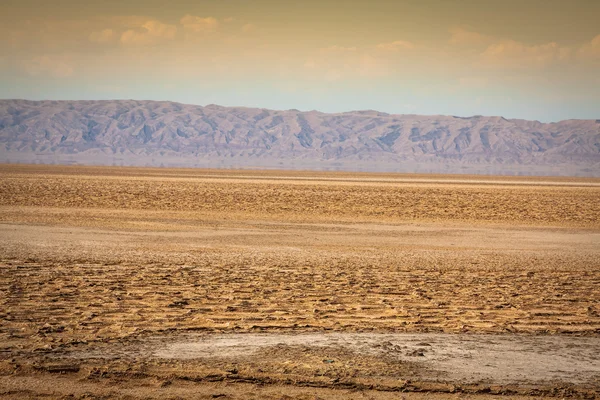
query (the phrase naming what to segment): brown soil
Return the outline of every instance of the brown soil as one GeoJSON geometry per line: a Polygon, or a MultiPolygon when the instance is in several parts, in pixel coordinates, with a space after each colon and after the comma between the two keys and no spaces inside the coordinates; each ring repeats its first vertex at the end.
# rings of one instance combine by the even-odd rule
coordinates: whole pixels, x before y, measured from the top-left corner
{"type": "MultiPolygon", "coordinates": [[[[189,392],[202,387],[197,399],[219,394],[241,399],[254,390],[256,398],[383,398],[394,391],[425,391],[446,398],[462,393],[527,395],[590,396],[599,388],[597,375],[584,375],[584,367],[560,369],[550,380],[531,372],[520,381],[481,376],[472,378],[429,373],[444,364],[441,359],[427,367],[408,359],[392,360],[393,348],[378,355],[349,346],[330,346],[333,363],[325,363],[319,348],[301,343],[265,347],[253,355],[218,361],[180,358],[174,359],[138,350],[184,340],[190,331],[212,334],[318,334],[450,333],[471,339],[473,334],[496,334],[518,347],[525,343],[519,334],[552,335],[564,349],[572,335],[586,335],[579,362],[600,363],[593,350],[600,335],[600,190],[597,180],[536,178],[494,178],[271,172],[52,167],[51,166],[0,166],[0,335],[1,385],[4,397],[77,395],[111,396],[105,385],[119,381],[119,395],[142,398],[158,387],[165,396],[195,397],[189,392]],[[60,386],[51,386],[56,372],[60,372],[60,386]],[[74,390],[82,378],[87,391],[74,390]]],[[[547,353],[542,340],[526,345],[539,355],[547,353]]],[[[566,351],[555,351],[559,364],[566,351]]]]}

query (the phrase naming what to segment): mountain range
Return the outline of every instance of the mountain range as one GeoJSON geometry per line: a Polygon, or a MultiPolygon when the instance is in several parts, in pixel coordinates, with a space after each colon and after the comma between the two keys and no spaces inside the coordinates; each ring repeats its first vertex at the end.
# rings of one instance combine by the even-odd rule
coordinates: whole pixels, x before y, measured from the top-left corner
{"type": "Polygon", "coordinates": [[[238,168],[287,168],[414,172],[544,175],[575,175],[600,176],[600,120],[568,120],[552,123],[481,116],[464,117],[450,116],[395,115],[370,110],[328,114],[315,111],[284,110],[280,111],[257,108],[188,105],[172,102],[122,100],[114,101],[48,101],[0,100],[0,162],[24,162],[238,168]]]}

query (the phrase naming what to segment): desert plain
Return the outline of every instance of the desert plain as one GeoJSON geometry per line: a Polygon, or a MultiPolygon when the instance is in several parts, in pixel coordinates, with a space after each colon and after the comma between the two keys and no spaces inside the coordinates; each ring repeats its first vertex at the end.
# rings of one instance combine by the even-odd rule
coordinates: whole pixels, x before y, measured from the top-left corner
{"type": "Polygon", "coordinates": [[[384,174],[325,172],[98,167],[0,164],[0,398],[392,399],[515,398],[552,397],[598,398],[600,387],[600,179],[578,178],[384,174]]]}

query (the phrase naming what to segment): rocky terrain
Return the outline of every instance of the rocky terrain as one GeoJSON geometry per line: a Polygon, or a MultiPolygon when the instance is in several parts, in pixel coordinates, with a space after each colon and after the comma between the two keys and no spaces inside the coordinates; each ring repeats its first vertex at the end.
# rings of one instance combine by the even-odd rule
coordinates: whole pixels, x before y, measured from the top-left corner
{"type": "Polygon", "coordinates": [[[577,175],[600,176],[600,120],[568,120],[555,123],[477,116],[467,118],[452,116],[393,115],[374,111],[358,111],[334,114],[293,110],[280,111],[252,108],[186,105],[172,102],[137,101],[46,101],[0,100],[0,162],[76,163],[81,164],[225,167],[264,167],[408,172],[460,172],[498,174],[577,175]]]}

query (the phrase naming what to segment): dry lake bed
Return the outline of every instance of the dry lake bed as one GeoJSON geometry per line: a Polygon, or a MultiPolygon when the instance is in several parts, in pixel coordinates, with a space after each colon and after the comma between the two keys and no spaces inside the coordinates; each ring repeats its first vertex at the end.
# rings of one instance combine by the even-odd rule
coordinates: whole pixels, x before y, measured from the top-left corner
{"type": "Polygon", "coordinates": [[[515,398],[554,397],[598,398],[600,387],[600,179],[331,173],[323,172],[212,170],[25,165],[0,165],[0,398],[393,399],[515,398]]]}

